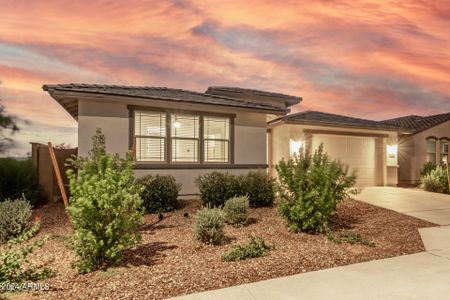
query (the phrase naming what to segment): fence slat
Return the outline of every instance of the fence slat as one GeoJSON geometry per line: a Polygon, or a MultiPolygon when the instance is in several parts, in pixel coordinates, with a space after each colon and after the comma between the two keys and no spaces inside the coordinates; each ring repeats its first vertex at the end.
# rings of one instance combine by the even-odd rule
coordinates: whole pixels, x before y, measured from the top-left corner
{"type": "Polygon", "coordinates": [[[60,191],[62,196],[65,207],[67,208],[69,205],[67,197],[62,179],[60,171],[58,164],[53,147],[51,143],[52,142],[48,142],[48,146],[49,152],[51,158],[52,164],[60,191]]]}

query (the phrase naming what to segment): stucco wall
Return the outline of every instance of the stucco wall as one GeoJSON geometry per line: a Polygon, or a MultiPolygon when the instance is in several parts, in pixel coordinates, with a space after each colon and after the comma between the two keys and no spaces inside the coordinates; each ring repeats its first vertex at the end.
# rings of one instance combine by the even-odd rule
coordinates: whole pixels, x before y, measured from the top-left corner
{"type": "MultiPolygon", "coordinates": [[[[126,103],[120,102],[112,102],[93,100],[80,100],[79,105],[79,128],[78,132],[79,148],[79,155],[86,156],[92,146],[91,139],[97,128],[101,128],[106,137],[106,143],[107,151],[113,153],[119,153],[122,157],[129,149],[129,111],[127,107],[128,104],[136,105],[143,104],[131,101],[126,103]]],[[[235,140],[234,145],[234,160],[235,164],[266,164],[266,114],[245,111],[237,109],[206,107],[195,105],[180,105],[155,101],[151,106],[155,107],[183,110],[227,113],[236,115],[234,131],[235,140]]],[[[135,171],[136,176],[141,176],[149,174],[170,174],[176,177],[183,186],[182,194],[192,194],[197,192],[194,185],[194,179],[200,174],[202,174],[213,171],[211,169],[187,170],[172,169],[170,170],[144,170],[140,169],[135,171]]],[[[222,172],[229,172],[239,174],[250,171],[247,169],[226,169],[222,172]]]]}

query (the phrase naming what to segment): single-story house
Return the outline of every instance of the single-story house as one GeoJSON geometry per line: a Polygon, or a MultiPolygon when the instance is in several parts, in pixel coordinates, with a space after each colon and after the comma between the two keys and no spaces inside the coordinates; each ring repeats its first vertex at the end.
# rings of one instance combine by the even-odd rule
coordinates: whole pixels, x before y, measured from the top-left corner
{"type": "Polygon", "coordinates": [[[400,134],[398,143],[399,169],[399,184],[417,184],[420,179],[420,174],[423,167],[426,162],[430,162],[434,164],[444,164],[448,163],[450,134],[450,112],[447,113],[427,116],[420,116],[412,115],[381,121],[386,124],[393,125],[409,129],[411,133],[400,134]]]}
{"type": "Polygon", "coordinates": [[[135,151],[136,165],[135,175],[139,177],[148,174],[171,174],[183,185],[182,194],[186,195],[198,193],[194,181],[197,176],[216,170],[239,174],[252,170],[267,169],[267,150],[266,131],[267,121],[288,113],[289,107],[300,102],[301,98],[282,94],[235,88],[210,87],[206,93],[158,87],[144,87],[88,84],[57,84],[42,86],[78,123],[78,155],[86,156],[92,146],[91,139],[97,128],[101,128],[106,137],[107,151],[123,155],[130,150],[135,151]]]}

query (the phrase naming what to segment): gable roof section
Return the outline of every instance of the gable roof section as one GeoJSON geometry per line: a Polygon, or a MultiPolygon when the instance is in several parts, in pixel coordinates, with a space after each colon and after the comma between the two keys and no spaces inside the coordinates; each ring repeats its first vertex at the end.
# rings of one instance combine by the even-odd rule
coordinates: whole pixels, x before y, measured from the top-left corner
{"type": "Polygon", "coordinates": [[[300,97],[277,93],[258,90],[235,87],[217,86],[212,86],[207,88],[206,94],[216,95],[220,95],[224,93],[228,95],[232,95],[236,98],[250,99],[252,98],[256,99],[261,98],[279,102],[283,103],[287,107],[300,103],[303,99],[300,97]]]}
{"type": "Polygon", "coordinates": [[[414,134],[436,126],[441,124],[447,121],[450,121],[450,112],[446,113],[433,115],[425,116],[410,115],[382,121],[383,123],[402,127],[411,129],[414,134]]]}
{"type": "Polygon", "coordinates": [[[268,113],[282,115],[286,114],[289,111],[269,104],[260,103],[227,97],[207,94],[185,90],[162,87],[134,86],[112,85],[88,84],[78,84],[72,83],[70,84],[46,84],[41,88],[46,91],[72,115],[76,120],[78,116],[78,105],[77,100],[73,93],[83,95],[107,95],[128,97],[145,100],[158,100],[174,102],[209,105],[216,105],[226,107],[231,107],[257,110],[268,113]],[[68,93],[72,93],[70,97],[64,95],[68,93]]]}
{"type": "Polygon", "coordinates": [[[377,121],[357,118],[341,115],[334,114],[308,110],[301,112],[284,116],[268,123],[271,124],[275,123],[278,121],[283,121],[286,123],[294,123],[310,125],[319,125],[341,127],[360,128],[367,129],[396,131],[404,129],[395,125],[387,124],[377,121]]]}

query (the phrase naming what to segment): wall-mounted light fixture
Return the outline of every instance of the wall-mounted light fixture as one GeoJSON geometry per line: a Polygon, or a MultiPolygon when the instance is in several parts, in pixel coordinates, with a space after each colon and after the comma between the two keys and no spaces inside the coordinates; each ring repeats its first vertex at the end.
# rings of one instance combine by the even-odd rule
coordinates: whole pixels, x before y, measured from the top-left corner
{"type": "Polygon", "coordinates": [[[388,158],[393,158],[395,159],[397,155],[398,150],[398,146],[396,145],[387,145],[387,152],[388,158]]]}
{"type": "Polygon", "coordinates": [[[300,150],[303,145],[303,141],[299,140],[296,140],[290,139],[290,154],[291,156],[295,154],[299,154],[300,152],[300,150]]]}

